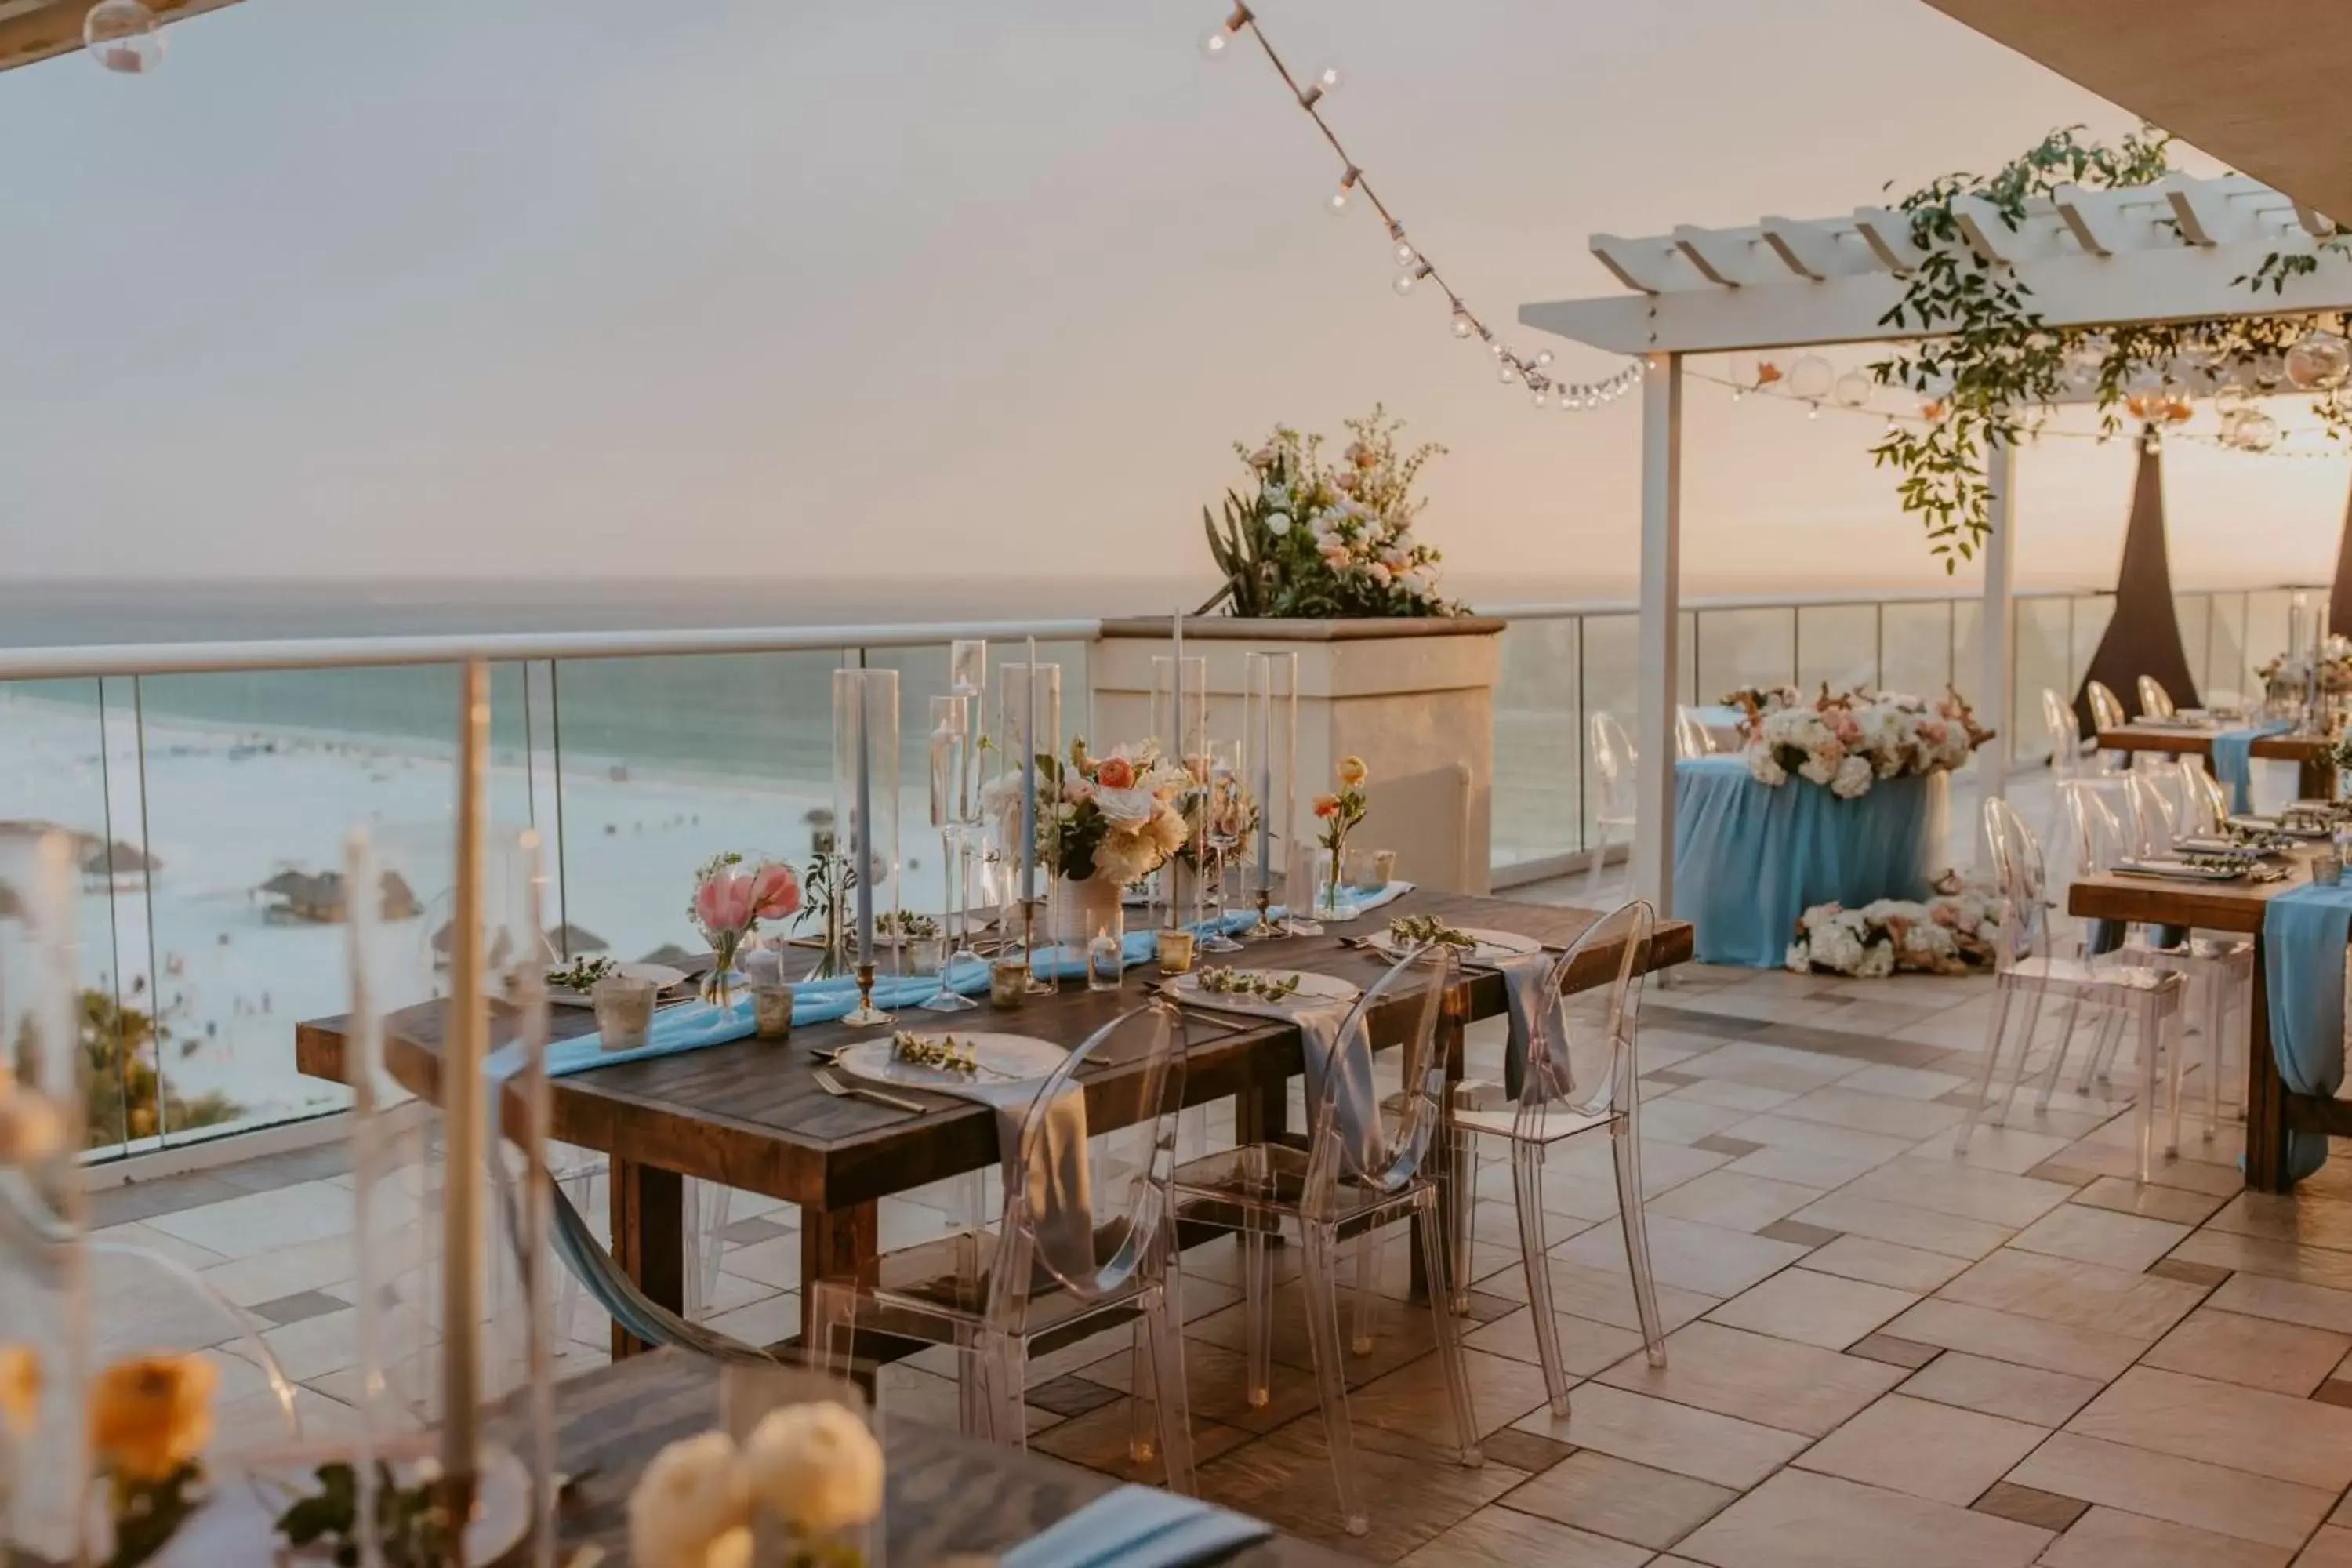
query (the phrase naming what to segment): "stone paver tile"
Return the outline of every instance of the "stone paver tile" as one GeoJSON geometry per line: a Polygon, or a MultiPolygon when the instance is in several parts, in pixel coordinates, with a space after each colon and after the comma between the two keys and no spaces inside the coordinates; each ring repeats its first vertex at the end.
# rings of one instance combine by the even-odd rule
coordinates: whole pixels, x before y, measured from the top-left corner
{"type": "Polygon", "coordinates": [[[1969,1505],[1972,1510],[2046,1530],[2062,1531],[2072,1525],[2091,1506],[2082,1501],[2004,1481],[1995,1483],[1969,1505]]]}
{"type": "MultiPolygon", "coordinates": [[[[1729,1297],[1758,1283],[1804,1255],[1808,1249],[1795,1244],[1663,1216],[1652,1210],[1646,1226],[1654,1278],[1660,1284],[1720,1298],[1729,1297]]],[[[1613,1222],[1595,1226],[1552,1250],[1554,1257],[1569,1263],[1615,1273],[1627,1268],[1622,1224],[1613,1222]]]]}
{"type": "Polygon", "coordinates": [[[1833,1154],[1802,1148],[1759,1143],[1724,1168],[1732,1174],[1759,1176],[1827,1191],[1860,1176],[1895,1155],[1892,1152],[1882,1155],[1833,1154]]]}
{"type": "Polygon", "coordinates": [[[1653,1201],[1646,1210],[1653,1220],[1660,1216],[1696,1222],[1744,1232],[1757,1232],[1816,1200],[1820,1194],[1811,1188],[1717,1170],[1704,1174],[1653,1201]]]}
{"type": "Polygon", "coordinates": [[[1801,1268],[1788,1268],[1766,1279],[1708,1313],[1707,1321],[1832,1350],[1843,1350],[1914,1304],[1919,1298],[1914,1293],[1801,1268]]]}
{"type": "Polygon", "coordinates": [[[2287,1550],[2104,1507],[2093,1507],[2053,1545],[2039,1561],[2052,1568],[2284,1568],[2292,1553],[2287,1550]]]}
{"type": "Polygon", "coordinates": [[[1513,1427],[1489,1431],[1481,1442],[1484,1455],[1489,1460],[1537,1476],[1576,1452],[1570,1444],[1513,1427]]]}
{"type": "Polygon", "coordinates": [[[1576,1391],[1569,1418],[1552,1417],[1547,1407],[1519,1420],[1517,1428],[1644,1464],[1737,1489],[1752,1488],[1808,1445],[1800,1435],[1598,1384],[1587,1384],[1576,1391]]]}
{"type": "Polygon", "coordinates": [[[2009,1245],[2021,1249],[2139,1272],[2162,1257],[2191,1231],[2187,1225],[2109,1211],[2070,1203],[2058,1206],[2015,1237],[2009,1245]]]}
{"type": "MultiPolygon", "coordinates": [[[[2191,1159],[2159,1160],[2151,1172],[2152,1184],[2227,1197],[2243,1189],[2242,1174],[2234,1168],[2191,1159]]],[[[2137,1173],[2137,1159],[2135,1147],[2088,1138],[2072,1144],[2057,1157],[2060,1163],[2101,1174],[2136,1181],[2137,1173]]],[[[2130,1118],[2119,1118],[2128,1126],[2130,1118]]]]}
{"type": "Polygon", "coordinates": [[[2031,1563],[2053,1537],[2049,1531],[2000,1518],[1799,1469],[1782,1471],[1681,1543],[1684,1554],[1722,1568],[2019,1568],[2031,1563]]]}
{"type": "Polygon", "coordinates": [[[1968,1506],[2048,1436],[2045,1428],[1893,1393],[1858,1414],[1792,1462],[1802,1468],[1962,1507],[1968,1506]]]}
{"type": "Polygon", "coordinates": [[[301,1291],[355,1287],[358,1262],[353,1236],[342,1233],[215,1264],[202,1271],[206,1284],[230,1300],[244,1306],[301,1291]]]}
{"type": "Polygon", "coordinates": [[[2294,1559],[2294,1568],[2352,1568],[2352,1530],[2331,1525],[2322,1527],[2303,1552],[2294,1559]]]}
{"type": "MultiPolygon", "coordinates": [[[[1451,1443],[1454,1428],[1440,1358],[1432,1353],[1349,1393],[1350,1415],[1361,1438],[1367,1427],[1423,1435],[1425,1439],[1451,1443]]],[[[1503,1427],[1546,1404],[1546,1388],[1538,1365],[1489,1353],[1465,1351],[1462,1356],[1479,1434],[1503,1427]]],[[[1246,1382],[1236,1364],[1234,1383],[1246,1382]]]]}
{"type": "Polygon", "coordinates": [[[2189,1527],[2292,1549],[2301,1545],[2336,1500],[2333,1493],[2293,1483],[2060,1431],[2010,1473],[2010,1481],[2189,1527]]]}
{"type": "Polygon", "coordinates": [[[1800,1222],[1817,1225],[1838,1231],[1927,1249],[1967,1259],[1981,1258],[2001,1246],[2012,1232],[2008,1227],[1899,1204],[1855,1196],[1843,1190],[1829,1194],[1794,1216],[1800,1222]]]}
{"type": "MultiPolygon", "coordinates": [[[[1672,1097],[1738,1109],[1752,1114],[1767,1111],[1797,1097],[1790,1091],[1764,1089],[1728,1079],[1694,1078],[1672,1097]]],[[[1643,1030],[1643,1055],[1648,1055],[1648,1035],[1643,1030]]]]}
{"type": "Polygon", "coordinates": [[[2231,1271],[2213,1265],[2191,1262],[2167,1257],[2150,1264],[2146,1272],[2158,1277],[2179,1280],[2208,1289],[2222,1283],[2231,1277],[2231,1271]]]}
{"type": "MultiPolygon", "coordinates": [[[[1133,1418],[1128,1399],[1123,1395],[1111,1404],[1057,1423],[1033,1436],[1034,1448],[1122,1479],[1157,1486],[1164,1480],[1164,1467],[1155,1447],[1154,1457],[1139,1465],[1131,1458],[1129,1442],[1133,1418]]],[[[1253,1434],[1201,1418],[1196,1413],[1191,1426],[1195,1467],[1204,1466],[1253,1442],[1253,1434]]],[[[1325,1494],[1329,1492],[1328,1468],[1320,1475],[1307,1478],[1307,1484],[1318,1484],[1325,1494]]]]}
{"type": "Polygon", "coordinates": [[[272,1324],[282,1326],[348,1309],[352,1304],[337,1297],[315,1290],[305,1290],[267,1301],[254,1303],[249,1310],[272,1324]]]}
{"type": "Polygon", "coordinates": [[[150,1217],[146,1223],[154,1228],[231,1259],[349,1234],[354,1222],[351,1192],[325,1181],[302,1183],[150,1217]]]}
{"type": "Polygon", "coordinates": [[[2252,1273],[2342,1290],[2352,1290],[2352,1253],[2205,1228],[2186,1238],[2170,1256],[2176,1259],[2210,1264],[2243,1273],[2252,1273]]]}
{"type": "Polygon", "coordinates": [[[1846,1348],[1846,1353],[1912,1370],[1923,1367],[1946,1352],[1941,1348],[1904,1340],[1884,1333],[1872,1333],[1846,1348]]]}
{"type": "MultiPolygon", "coordinates": [[[[2012,1174],[2033,1173],[2037,1179],[2058,1179],[2050,1173],[2051,1157],[2070,1148],[2072,1133],[2053,1122],[2046,1125],[2030,1112],[2030,1097],[2020,1097],[2025,1102],[2011,1112],[2011,1125],[1997,1127],[1979,1124],[1964,1152],[1957,1153],[1958,1128],[1951,1129],[1922,1142],[1913,1152],[1914,1156],[1954,1163],[1961,1166],[2012,1174]]],[[[1966,1112],[1970,1089],[1955,1093],[1945,1101],[1966,1112]]]]}
{"type": "Polygon", "coordinates": [[[2198,1305],[2207,1292],[2186,1283],[2079,1261],[2002,1248],[1940,1289],[1938,1299],[2154,1342],[2198,1305]]]}
{"type": "Polygon", "coordinates": [[[1965,1260],[1865,1237],[1844,1235],[1801,1261],[1803,1268],[1922,1294],[1934,1291],[1968,1267],[1965,1260]]]}
{"type": "Polygon", "coordinates": [[[91,1230],[88,1235],[90,1240],[138,1247],[199,1271],[224,1262],[223,1255],[183,1239],[142,1221],[131,1221],[91,1230]]]}
{"type": "Polygon", "coordinates": [[[2074,1190],[2060,1184],[1957,1163],[1948,1159],[1903,1158],[1889,1163],[1843,1188],[1843,1194],[1983,1222],[2012,1232],[2029,1225],[2065,1203],[2074,1190]]]}
{"type": "Polygon", "coordinates": [[[1792,1219],[1780,1219],[1763,1227],[1756,1233],[1769,1239],[1790,1243],[1811,1250],[1827,1245],[1843,1234],[1821,1226],[1806,1225],[1792,1219]]]}
{"type": "Polygon", "coordinates": [[[1905,1369],[1700,1321],[1668,1336],[1666,1367],[1652,1368],[1644,1356],[1633,1356],[1599,1375],[1601,1383],[1817,1437],[1824,1435],[1905,1378],[1905,1369]]]}
{"type": "Polygon", "coordinates": [[[1958,1351],[1947,1351],[1939,1359],[1919,1371],[1899,1388],[1903,1394],[2051,1428],[2061,1426],[2101,1391],[2102,1384],[2095,1379],[1993,1360],[1958,1351]]]}
{"type": "Polygon", "coordinates": [[[2067,1423],[2070,1433],[2239,1469],[2336,1493],[2352,1484],[2352,1411],[2326,1404],[2138,1365],[2129,1370],[2067,1423]]]}
{"type": "Polygon", "coordinates": [[[1503,1500],[1508,1506],[1609,1537],[1659,1550],[1672,1545],[1740,1495],[1732,1489],[1585,1449],[1506,1495],[1503,1500]]]}
{"type": "Polygon", "coordinates": [[[2351,1336],[2205,1307],[2190,1314],[2143,1358],[2142,1364],[2210,1379],[2247,1385],[2296,1397],[2308,1397],[2352,1347],[2351,1336]]]}
{"type": "Polygon", "coordinates": [[[1909,1152],[1916,1140],[1843,1127],[1832,1123],[1787,1117],[1778,1110],[1752,1117],[1726,1130],[1726,1135],[1765,1145],[1868,1161],[1874,1165],[1909,1152]]]}
{"type": "MultiPolygon", "coordinates": [[[[1271,1521],[1282,1530],[1334,1545],[1344,1542],[1323,1422],[1311,1419],[1297,1422],[1199,1467],[1200,1492],[1207,1501],[1271,1521]]],[[[1399,1558],[1466,1520],[1525,1479],[1524,1472],[1496,1463],[1472,1469],[1434,1459],[1425,1446],[1408,1456],[1359,1444],[1355,1476],[1381,1555],[1399,1558]]],[[[1124,1408],[1110,1407],[1079,1420],[1093,1421],[1108,1413],[1126,1420],[1124,1408]]],[[[1063,1428],[1056,1427],[1036,1445],[1045,1447],[1063,1428]]]]}
{"type": "Polygon", "coordinates": [[[1669,1095],[1643,1100],[1641,1116],[1641,1134],[1644,1141],[1687,1145],[1719,1132],[1755,1113],[1739,1107],[1727,1107],[1669,1095]]]}
{"type": "MultiPolygon", "coordinates": [[[[1555,1255],[1548,1262],[1555,1311],[1626,1329],[1640,1329],[1630,1278],[1622,1266],[1613,1271],[1570,1262],[1555,1255]]],[[[1722,1297],[1684,1289],[1660,1281],[1656,1288],[1658,1310],[1664,1326],[1671,1329],[1689,1321],[1718,1304],[1722,1297]]],[[[1528,1292],[1523,1271],[1505,1270],[1481,1282],[1480,1289],[1514,1302],[1524,1302],[1528,1292]]],[[[1243,1325],[1234,1318],[1235,1343],[1243,1325]]]]}
{"type": "MultiPolygon", "coordinates": [[[[1590,1376],[1642,1347],[1639,1331],[1557,1313],[1558,1341],[1564,1369],[1571,1378],[1590,1376]]],[[[1530,1364],[1539,1364],[1530,1309],[1522,1307],[1496,1321],[1477,1326],[1463,1335],[1465,1348],[1511,1358],[1530,1364]]]]}
{"type": "Polygon", "coordinates": [[[1889,1323],[1885,1331],[1899,1337],[2027,1366],[2105,1381],[2117,1375],[2147,1348],[2147,1341],[1930,1298],[1889,1323]]]}
{"type": "Polygon", "coordinates": [[[1842,1082],[1836,1086],[1813,1091],[1779,1107],[1772,1114],[1795,1120],[1819,1122],[1908,1140],[1915,1143],[1956,1125],[1965,1115],[1959,1109],[1922,1100],[1861,1092],[1842,1082]]]}
{"type": "Polygon", "coordinates": [[[1654,1561],[1648,1550],[1580,1531],[1502,1505],[1485,1507],[1401,1559],[1403,1568],[1526,1568],[1534,1563],[1554,1564],[1560,1568],[1640,1568],[1654,1561]]]}
{"type": "Polygon", "coordinates": [[[2308,1182],[2291,1194],[2242,1193],[2212,1216],[2210,1228],[2296,1245],[2352,1251],[2352,1199],[2314,1188],[2308,1182]]]}
{"type": "Polygon", "coordinates": [[[2100,1176],[2077,1194],[2074,1203],[2191,1226],[2201,1224],[2227,1202],[2226,1196],[2153,1184],[2143,1186],[2133,1180],[2117,1176],[2100,1176]]]}
{"type": "Polygon", "coordinates": [[[1841,1081],[1839,1087],[1862,1092],[1921,1100],[1934,1100],[1969,1082],[1953,1074],[1883,1064],[1872,1066],[1841,1081]]]}
{"type": "Polygon", "coordinates": [[[2241,1273],[2231,1278],[2215,1291],[2207,1303],[2210,1307],[2352,1335],[2352,1291],[2285,1280],[2264,1275],[2241,1273]]]}

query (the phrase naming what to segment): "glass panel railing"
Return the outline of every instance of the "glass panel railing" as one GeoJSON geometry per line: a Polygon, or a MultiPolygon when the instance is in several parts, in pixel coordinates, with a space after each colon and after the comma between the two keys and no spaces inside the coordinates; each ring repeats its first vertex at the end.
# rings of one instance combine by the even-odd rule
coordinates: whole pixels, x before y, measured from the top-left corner
{"type": "Polygon", "coordinates": [[[2012,760],[2019,762],[2046,758],[2051,752],[2050,742],[2042,720],[2043,690],[2058,691],[2063,700],[2072,694],[2068,679],[2070,605],[2065,598],[2019,600],[2014,606],[2014,689],[2011,705],[2012,760]]]}
{"type": "Polygon", "coordinates": [[[1812,691],[1825,682],[1834,690],[1880,687],[1878,642],[1879,616],[1876,605],[1807,605],[1796,611],[1795,683],[1801,690],[1812,691]]]}
{"type": "Polygon", "coordinates": [[[2242,703],[2253,687],[2250,675],[2246,632],[2247,595],[2241,593],[2216,593],[2210,596],[2210,633],[2208,660],[2202,671],[2202,693],[2210,703],[2242,703]]]}
{"type": "Polygon", "coordinates": [[[1495,698],[1495,776],[1492,810],[1492,861],[1498,868],[1569,854],[1581,847],[1580,785],[1582,741],[1582,619],[1564,617],[1512,621],[1501,638],[1501,674],[1495,698]]]}
{"type": "Polygon", "coordinates": [[[1795,612],[1788,606],[1703,611],[1698,615],[1697,701],[1711,704],[1733,690],[1782,685],[1793,680],[1796,662],[1795,612]]]}
{"type": "Polygon", "coordinates": [[[1601,793],[1586,742],[1592,714],[1610,712],[1631,731],[1634,729],[1639,689],[1639,617],[1631,614],[1585,616],[1582,637],[1582,714],[1578,728],[1578,771],[1582,782],[1579,819],[1580,845],[1591,845],[1601,793]]]}
{"type": "Polygon", "coordinates": [[[1886,689],[1922,696],[1942,691],[1951,679],[1952,606],[1945,602],[1886,604],[1882,610],[1881,655],[1881,683],[1886,689]]]}

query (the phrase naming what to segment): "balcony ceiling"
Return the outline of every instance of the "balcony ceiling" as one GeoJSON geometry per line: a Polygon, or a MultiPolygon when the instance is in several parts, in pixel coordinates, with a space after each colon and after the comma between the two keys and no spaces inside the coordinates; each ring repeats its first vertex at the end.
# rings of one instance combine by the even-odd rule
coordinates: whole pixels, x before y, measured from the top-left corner
{"type": "Polygon", "coordinates": [[[2339,129],[2347,61],[2352,60],[2352,6],[2342,0],[2228,0],[2227,4],[2151,5],[2146,0],[1927,0],[1936,8],[2323,214],[2352,222],[2352,163],[2343,156],[2339,129]]]}
{"type": "MultiPolygon", "coordinates": [[[[95,0],[0,0],[0,71],[80,50],[83,17],[95,0]]],[[[224,7],[236,0],[145,0],[152,10],[167,24],[224,7]]]]}

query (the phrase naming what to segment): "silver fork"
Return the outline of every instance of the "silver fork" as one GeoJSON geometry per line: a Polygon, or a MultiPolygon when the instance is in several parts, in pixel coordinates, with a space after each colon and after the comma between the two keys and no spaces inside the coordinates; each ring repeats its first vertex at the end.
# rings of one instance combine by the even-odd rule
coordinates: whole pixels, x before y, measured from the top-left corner
{"type": "Polygon", "coordinates": [[[865,1086],[845,1084],[830,1070],[817,1068],[813,1075],[822,1089],[832,1096],[862,1098],[886,1106],[919,1115],[927,1113],[929,1107],[922,1103],[865,1086]]]}

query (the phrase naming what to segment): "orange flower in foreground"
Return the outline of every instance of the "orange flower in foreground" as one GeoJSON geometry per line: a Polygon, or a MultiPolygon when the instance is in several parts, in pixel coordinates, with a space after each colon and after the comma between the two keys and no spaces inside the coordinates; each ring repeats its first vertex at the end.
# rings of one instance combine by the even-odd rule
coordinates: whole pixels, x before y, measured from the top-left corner
{"type": "Polygon", "coordinates": [[[41,1371],[38,1358],[31,1347],[24,1345],[0,1345],[0,1428],[19,1442],[31,1435],[36,1422],[41,1385],[41,1371]]]}
{"type": "Polygon", "coordinates": [[[1135,780],[1134,767],[1129,760],[1119,756],[1112,756],[1102,761],[1097,768],[1096,780],[1102,787],[1113,789],[1126,789],[1133,786],[1135,780]]]}
{"type": "Polygon", "coordinates": [[[99,1376],[90,1396],[89,1416],[91,1445],[116,1474],[133,1481],[162,1481],[200,1453],[212,1434],[211,1397],[219,1377],[216,1366],[197,1355],[132,1358],[110,1366],[99,1376]]]}
{"type": "Polygon", "coordinates": [[[1313,804],[1314,815],[1319,818],[1331,818],[1339,815],[1339,804],[1337,795],[1317,795],[1313,804]]]}

